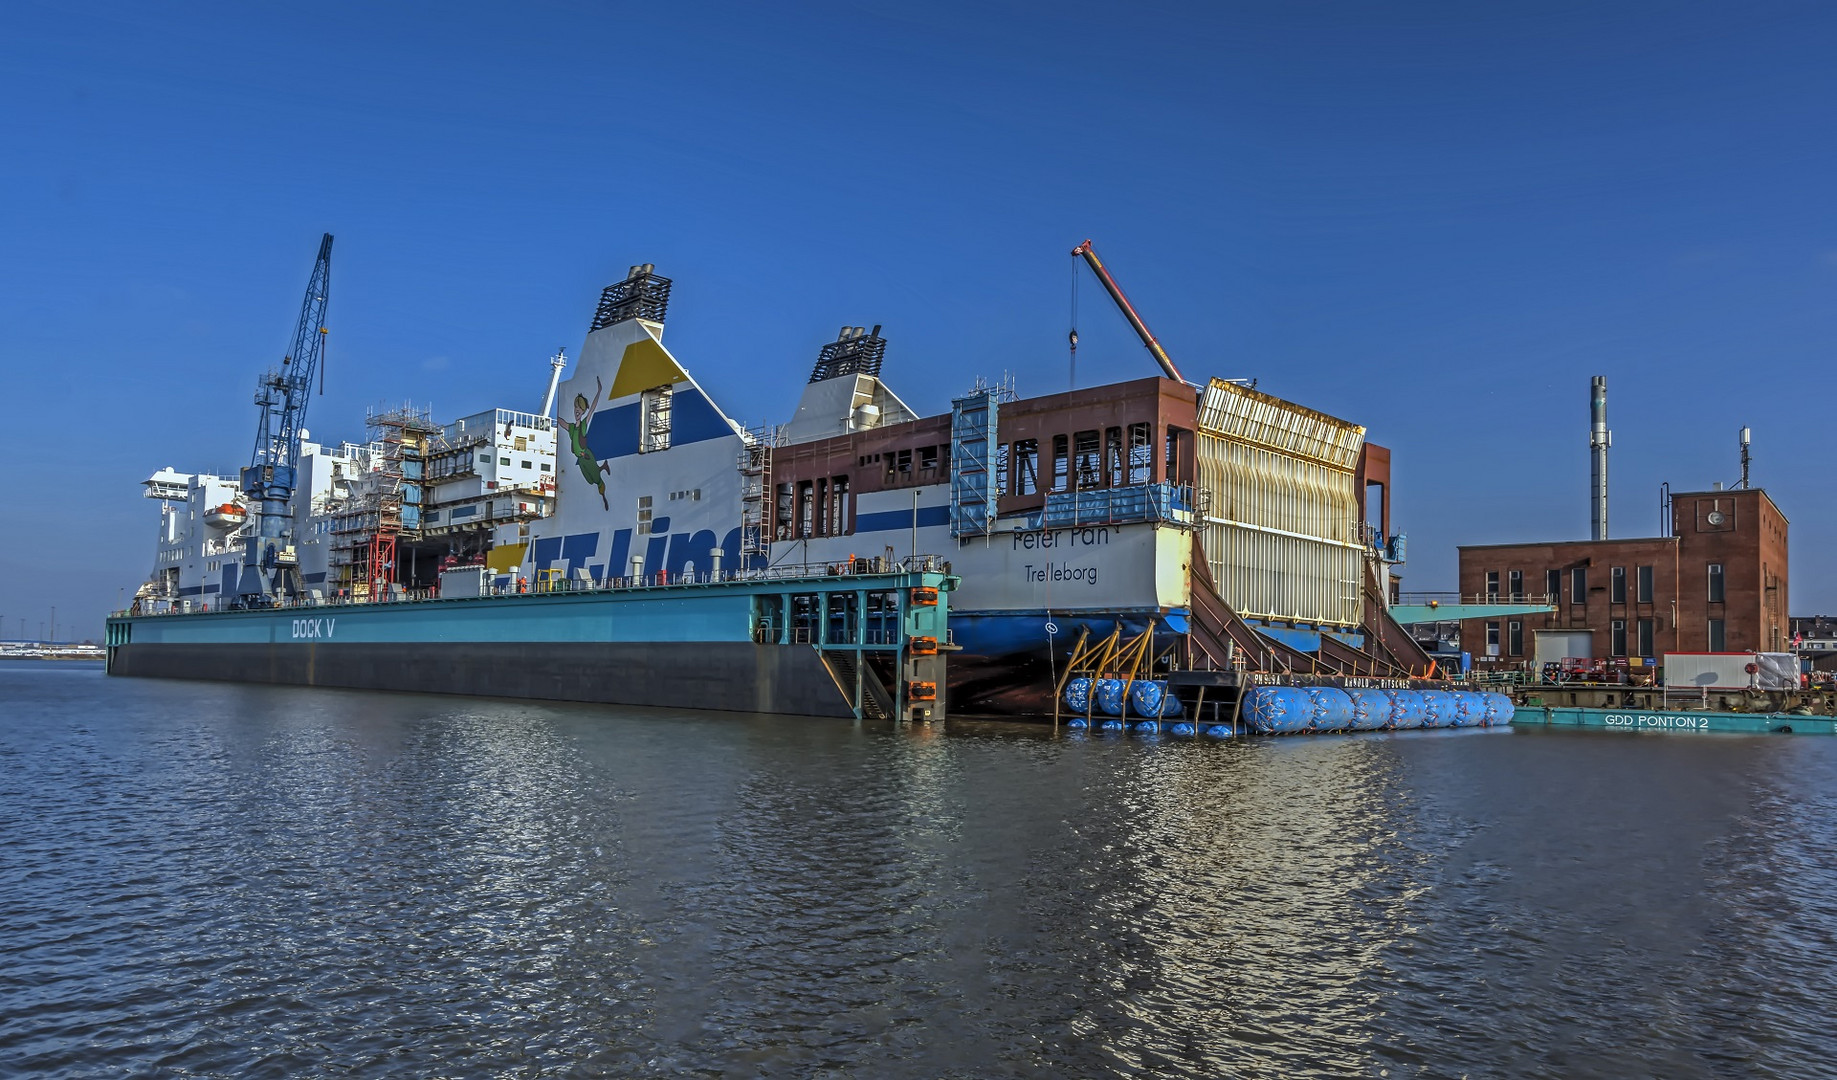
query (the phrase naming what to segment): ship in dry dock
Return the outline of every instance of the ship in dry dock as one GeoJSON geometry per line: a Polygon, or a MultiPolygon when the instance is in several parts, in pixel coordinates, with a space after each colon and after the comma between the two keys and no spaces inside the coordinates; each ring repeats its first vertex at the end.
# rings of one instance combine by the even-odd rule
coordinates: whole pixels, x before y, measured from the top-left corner
{"type": "MultiPolygon", "coordinates": [[[[846,327],[820,351],[787,422],[749,427],[732,418],[665,342],[672,282],[644,264],[603,291],[570,376],[551,383],[541,412],[446,425],[385,413],[368,444],[343,444],[320,493],[308,482],[295,494],[284,560],[304,568],[281,602],[301,604],[485,595],[511,590],[585,592],[636,582],[706,582],[786,567],[893,567],[926,553],[942,553],[954,584],[946,638],[953,709],[1037,713],[1051,710],[1059,667],[1080,643],[1110,636],[1142,641],[1143,673],[1195,667],[1402,677],[1425,674],[1429,661],[1384,613],[1403,547],[1389,523],[1389,454],[1356,425],[1227,379],[1190,382],[1177,370],[1086,244],[1079,248],[1162,367],[1159,375],[1025,399],[1003,382],[984,381],[952,399],[950,412],[921,417],[889,386],[889,343],[879,327],[846,327]],[[499,493],[477,462],[504,469],[505,459],[526,464],[528,488],[499,493]],[[455,528],[469,505],[485,520],[455,528]]],[[[229,605],[253,594],[220,559],[215,583],[180,549],[162,564],[139,600],[146,612],[177,604],[229,605]]],[[[225,554],[247,547],[250,499],[229,483],[199,494],[200,477],[170,474],[148,494],[216,517],[212,539],[225,554]]]]}

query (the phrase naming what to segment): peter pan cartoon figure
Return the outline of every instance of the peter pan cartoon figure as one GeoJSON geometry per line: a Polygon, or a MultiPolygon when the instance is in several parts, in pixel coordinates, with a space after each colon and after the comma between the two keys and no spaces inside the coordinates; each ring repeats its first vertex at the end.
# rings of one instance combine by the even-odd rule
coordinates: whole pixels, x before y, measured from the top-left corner
{"type": "MultiPolygon", "coordinates": [[[[610,509],[606,493],[604,471],[603,467],[586,445],[586,436],[592,421],[592,403],[583,395],[577,394],[574,400],[575,421],[571,423],[563,420],[563,426],[567,431],[570,449],[583,476],[599,490],[604,508],[610,509]]],[[[596,377],[595,401],[601,396],[603,389],[601,381],[596,377]]]]}

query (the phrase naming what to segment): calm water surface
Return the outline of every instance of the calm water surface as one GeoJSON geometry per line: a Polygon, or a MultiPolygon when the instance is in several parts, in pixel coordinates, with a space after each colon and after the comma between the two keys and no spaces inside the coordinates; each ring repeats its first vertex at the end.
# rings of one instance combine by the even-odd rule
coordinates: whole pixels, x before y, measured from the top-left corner
{"type": "Polygon", "coordinates": [[[1384,1076],[1837,1076],[1837,739],[1485,732],[1279,739],[1220,746],[1064,736],[1021,725],[957,726],[942,734],[797,719],[651,713],[431,697],[108,679],[95,666],[0,662],[0,1074],[46,1076],[759,1076],[786,1077],[1384,1076]]]}

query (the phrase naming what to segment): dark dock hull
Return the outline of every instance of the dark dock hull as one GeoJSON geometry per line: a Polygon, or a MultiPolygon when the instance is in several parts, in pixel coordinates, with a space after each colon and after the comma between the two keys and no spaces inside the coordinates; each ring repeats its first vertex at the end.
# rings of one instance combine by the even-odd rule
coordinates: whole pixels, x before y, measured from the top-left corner
{"type": "Polygon", "coordinates": [[[741,643],[502,642],[132,643],[110,648],[108,672],[113,675],[450,694],[475,696],[853,718],[850,702],[811,646],[741,643]]]}

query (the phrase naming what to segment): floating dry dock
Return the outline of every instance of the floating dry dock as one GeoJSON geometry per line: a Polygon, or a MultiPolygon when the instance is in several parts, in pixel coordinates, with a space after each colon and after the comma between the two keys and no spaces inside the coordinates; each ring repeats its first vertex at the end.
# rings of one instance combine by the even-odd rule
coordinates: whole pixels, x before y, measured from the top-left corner
{"type": "Polygon", "coordinates": [[[949,597],[958,582],[935,557],[921,556],[889,569],[876,561],[671,579],[614,579],[610,584],[525,593],[384,603],[311,604],[250,610],[115,616],[108,620],[106,646],[109,674],[841,717],[931,720],[944,718],[949,597]]]}
{"type": "Polygon", "coordinates": [[[1797,713],[1748,713],[1689,711],[1681,712],[1597,709],[1591,708],[1520,706],[1511,719],[1513,725],[1570,727],[1619,732],[1790,734],[1837,734],[1837,718],[1797,713]]]}

